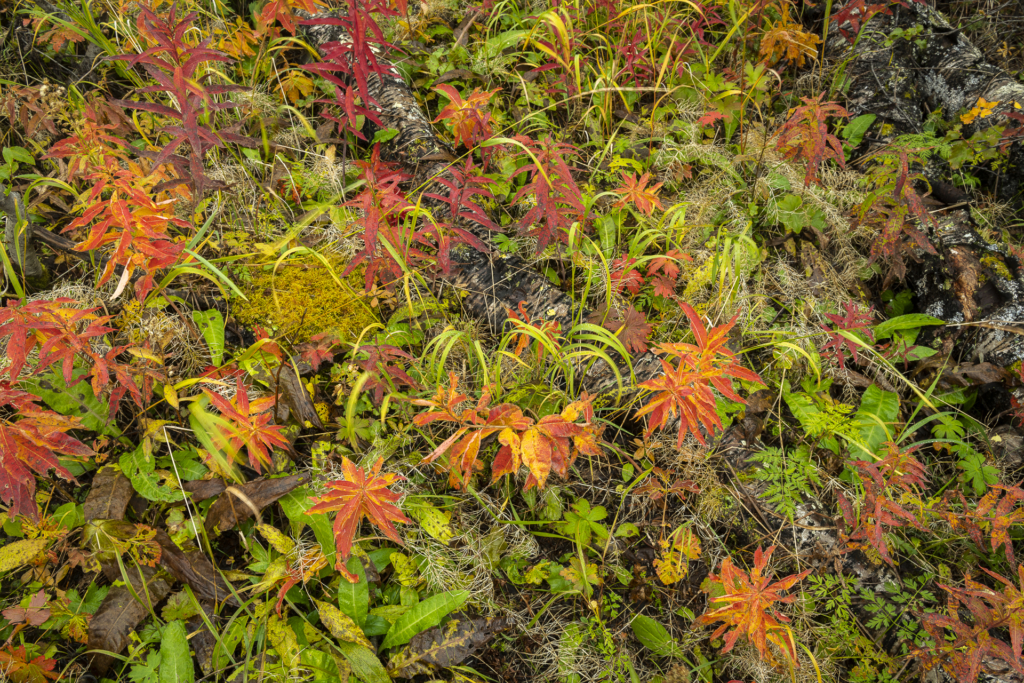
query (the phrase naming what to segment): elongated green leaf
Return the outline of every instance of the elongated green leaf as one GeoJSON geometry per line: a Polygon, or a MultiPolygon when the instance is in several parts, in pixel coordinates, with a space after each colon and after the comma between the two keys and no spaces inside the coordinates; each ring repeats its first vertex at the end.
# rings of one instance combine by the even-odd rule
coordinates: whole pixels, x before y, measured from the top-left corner
{"type": "Polygon", "coordinates": [[[348,571],[359,577],[359,583],[351,583],[345,579],[339,582],[338,601],[341,611],[348,615],[361,627],[365,625],[369,602],[369,589],[364,567],[360,559],[354,556],[349,558],[346,566],[348,571]]]}
{"type": "Polygon", "coordinates": [[[311,527],[323,553],[332,567],[335,563],[336,545],[331,521],[326,514],[319,514],[311,515],[306,512],[314,504],[307,486],[300,486],[279,500],[282,509],[292,525],[292,533],[297,536],[303,527],[307,525],[311,527]]]}
{"type": "Polygon", "coordinates": [[[935,325],[944,325],[945,321],[928,315],[920,314],[908,314],[886,320],[878,325],[874,328],[874,334],[876,341],[887,339],[896,331],[935,325]]]}
{"type": "Polygon", "coordinates": [[[851,444],[854,456],[864,460],[870,458],[882,443],[892,438],[893,430],[891,426],[897,418],[899,411],[899,398],[897,394],[880,389],[877,385],[872,385],[865,392],[862,398],[860,406],[854,416],[860,435],[860,444],[855,443],[851,444]],[[870,450],[864,453],[864,447],[870,450]]]}
{"type": "Polygon", "coordinates": [[[644,615],[638,615],[633,619],[631,626],[636,637],[643,645],[658,655],[663,656],[677,657],[682,655],[681,648],[671,636],[665,627],[657,621],[644,615]]]}
{"type": "Polygon", "coordinates": [[[464,590],[458,591],[447,591],[433,596],[419,603],[399,618],[388,632],[381,646],[382,649],[406,644],[418,633],[438,625],[445,616],[461,607],[469,597],[469,592],[464,590]]]}
{"type": "Polygon", "coordinates": [[[337,641],[336,645],[349,662],[353,674],[364,683],[390,683],[391,679],[380,661],[373,652],[364,646],[344,641],[337,641]]]}
{"type": "Polygon", "coordinates": [[[193,683],[195,679],[193,661],[190,653],[185,624],[181,621],[173,621],[166,624],[163,630],[160,649],[161,661],[159,672],[160,683],[193,683]]]}
{"type": "Polygon", "coordinates": [[[199,328],[210,351],[213,364],[218,367],[222,364],[225,345],[225,335],[224,320],[222,314],[217,309],[211,309],[207,311],[192,311],[193,320],[199,328]]]}
{"type": "Polygon", "coordinates": [[[846,140],[855,148],[860,145],[867,131],[876,119],[876,115],[872,114],[863,114],[851,120],[843,129],[841,135],[846,140]]]}

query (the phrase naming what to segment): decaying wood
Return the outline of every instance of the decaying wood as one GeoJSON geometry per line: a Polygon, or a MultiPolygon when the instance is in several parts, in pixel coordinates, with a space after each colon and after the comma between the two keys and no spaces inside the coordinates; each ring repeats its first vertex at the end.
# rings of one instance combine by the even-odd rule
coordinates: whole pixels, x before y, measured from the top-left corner
{"type": "MultiPolygon", "coordinates": [[[[911,1],[906,8],[893,3],[890,14],[877,14],[864,24],[855,44],[842,33],[852,27],[832,21],[825,49],[826,58],[841,70],[849,85],[844,103],[852,115],[873,114],[878,117],[873,125],[874,147],[880,147],[900,134],[922,133],[927,116],[938,109],[948,121],[955,121],[964,109],[970,110],[980,99],[997,103],[989,116],[979,116],[964,126],[964,137],[993,126],[1022,127],[1024,123],[1010,118],[1011,113],[1024,111],[1024,85],[1011,75],[988,62],[959,29],[928,4],[911,1]],[[912,39],[888,39],[895,29],[909,30],[917,26],[923,30],[912,39]]],[[[908,280],[920,311],[965,327],[930,330],[919,339],[934,346],[948,338],[956,340],[960,357],[1006,366],[1024,358],[1024,271],[1019,259],[1005,244],[989,242],[982,236],[966,208],[938,213],[938,228],[927,226],[930,237],[940,253],[938,258],[919,250],[908,280]]],[[[990,185],[1001,197],[1017,197],[1024,185],[1024,143],[1012,142],[997,172],[991,170],[990,185]]],[[[941,174],[948,169],[941,160],[933,157],[925,170],[934,194],[945,195],[945,200],[960,202],[965,196],[947,183],[941,174]]]]}

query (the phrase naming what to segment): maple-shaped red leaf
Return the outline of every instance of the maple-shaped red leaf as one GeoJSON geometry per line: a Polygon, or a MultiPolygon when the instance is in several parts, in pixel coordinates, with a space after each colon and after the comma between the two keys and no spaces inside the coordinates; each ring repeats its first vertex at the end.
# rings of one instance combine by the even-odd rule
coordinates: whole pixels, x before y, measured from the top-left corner
{"type": "Polygon", "coordinates": [[[272,448],[288,449],[289,443],[283,434],[283,426],[269,424],[273,416],[271,411],[276,401],[274,396],[262,397],[250,403],[245,386],[238,377],[235,396],[230,402],[219,394],[204,388],[203,392],[208,396],[211,402],[230,423],[230,428],[222,434],[233,451],[240,453],[243,446],[247,449],[249,464],[260,474],[261,463],[269,465],[272,461],[270,454],[272,448]]]}
{"type": "Polygon", "coordinates": [[[336,336],[329,333],[323,333],[312,336],[309,342],[298,345],[297,349],[300,351],[302,359],[309,362],[314,372],[317,372],[323,362],[333,362],[334,358],[333,350],[339,341],[336,336]]]}
{"type": "Polygon", "coordinates": [[[635,295],[639,293],[644,281],[643,276],[635,266],[637,259],[626,254],[613,260],[610,265],[610,276],[611,290],[620,295],[625,288],[635,295]]]}
{"type": "Polygon", "coordinates": [[[803,159],[806,163],[805,186],[817,180],[819,167],[824,160],[833,159],[845,170],[845,156],[841,141],[836,136],[828,133],[827,117],[849,117],[849,112],[835,102],[822,102],[824,92],[815,98],[801,98],[805,104],[795,109],[780,131],[776,147],[788,160],[803,159]]]}
{"type": "Polygon", "coordinates": [[[775,546],[771,546],[765,553],[759,547],[755,553],[754,565],[749,575],[732,564],[731,556],[723,560],[719,575],[710,575],[709,582],[720,585],[725,595],[711,597],[711,587],[703,588],[709,595],[709,610],[698,619],[698,623],[707,624],[722,622],[711,637],[715,639],[725,633],[723,654],[730,651],[741,636],[745,636],[756,648],[764,660],[774,663],[774,659],[767,646],[768,641],[774,643],[786,656],[794,667],[798,666],[793,636],[783,624],[791,620],[772,608],[777,604],[787,604],[794,601],[795,596],[782,594],[811,573],[811,568],[773,583],[764,573],[775,546]]]}
{"type": "Polygon", "coordinates": [[[659,345],[658,351],[679,358],[679,366],[673,367],[666,359],[661,359],[664,374],[641,383],[640,387],[655,392],[647,404],[636,413],[637,418],[650,415],[647,433],[651,434],[655,429],[664,428],[671,416],[679,414],[681,420],[676,444],[681,445],[688,432],[692,432],[699,442],[706,443],[701,426],[710,434],[722,425],[717,413],[713,386],[728,399],[742,403],[746,401],[732,390],[732,378],[753,382],[761,382],[759,375],[737,364],[734,353],[725,346],[730,331],[734,325],[738,315],[728,323],[707,330],[690,304],[681,303],[681,307],[688,318],[697,344],[672,343],[659,345]]]}
{"type": "Polygon", "coordinates": [[[9,644],[0,650],[0,668],[10,680],[16,683],[40,683],[46,680],[57,680],[61,677],[54,671],[56,660],[40,655],[30,659],[24,645],[15,647],[9,644]]]}
{"type": "Polygon", "coordinates": [[[490,138],[493,133],[490,123],[490,113],[485,110],[490,98],[501,89],[483,92],[476,88],[464,101],[457,89],[449,85],[443,84],[434,88],[447,96],[450,101],[433,122],[444,121],[451,127],[455,142],[469,148],[490,138]]]}
{"type": "Polygon", "coordinates": [[[356,354],[358,358],[354,359],[355,364],[361,369],[372,374],[363,388],[369,391],[373,391],[373,400],[375,405],[380,405],[385,393],[395,387],[403,386],[415,389],[419,386],[406,372],[401,362],[405,360],[413,360],[412,356],[398,347],[387,345],[364,345],[359,348],[356,354]]]}
{"type": "Polygon", "coordinates": [[[6,620],[13,624],[17,624],[24,623],[30,626],[39,626],[50,618],[51,610],[45,608],[47,601],[44,591],[41,588],[30,600],[28,607],[24,608],[20,607],[16,607],[5,609],[1,613],[6,620]]]}
{"type": "Polygon", "coordinates": [[[390,539],[403,546],[393,522],[412,523],[396,505],[401,496],[387,488],[392,484],[405,478],[393,473],[380,474],[383,458],[379,458],[370,470],[364,470],[343,456],[342,468],[345,479],[327,482],[328,491],[315,501],[314,506],[309,509],[308,514],[320,514],[333,511],[337,513],[333,525],[337,551],[336,566],[340,571],[349,557],[359,524],[363,518],[367,518],[390,539]]]}
{"type": "Polygon", "coordinates": [[[317,13],[317,6],[324,4],[316,0],[269,0],[257,17],[257,23],[264,32],[277,21],[283,28],[293,35],[298,35],[295,24],[294,9],[300,9],[311,14],[317,13]]]}
{"type": "Polygon", "coordinates": [[[651,187],[647,187],[650,177],[650,173],[644,173],[638,180],[634,172],[628,176],[624,172],[622,176],[623,185],[611,191],[622,197],[613,205],[620,208],[624,207],[629,203],[633,203],[639,211],[648,216],[653,215],[654,211],[664,209],[657,194],[663,183],[657,183],[651,187]]]}
{"type": "Polygon", "coordinates": [[[614,310],[605,317],[606,304],[602,303],[588,319],[592,323],[601,324],[604,328],[613,331],[630,353],[645,353],[648,348],[646,343],[654,326],[647,323],[645,314],[635,309],[632,305],[627,305],[623,310],[614,310]]]}
{"type": "Polygon", "coordinates": [[[677,281],[681,271],[678,261],[681,260],[692,262],[692,257],[676,249],[669,249],[663,256],[659,256],[652,258],[647,270],[647,275],[650,277],[659,273],[663,274],[674,282],[677,281]]]}
{"type": "Polygon", "coordinates": [[[66,433],[73,429],[80,429],[84,426],[78,418],[63,416],[38,406],[34,396],[14,388],[7,382],[0,382],[0,408],[10,406],[18,419],[0,419],[0,500],[10,505],[11,514],[38,518],[38,509],[35,499],[36,482],[35,474],[45,475],[51,469],[64,479],[74,480],[70,472],[59,463],[58,455],[85,458],[95,456],[94,451],[66,433]]]}

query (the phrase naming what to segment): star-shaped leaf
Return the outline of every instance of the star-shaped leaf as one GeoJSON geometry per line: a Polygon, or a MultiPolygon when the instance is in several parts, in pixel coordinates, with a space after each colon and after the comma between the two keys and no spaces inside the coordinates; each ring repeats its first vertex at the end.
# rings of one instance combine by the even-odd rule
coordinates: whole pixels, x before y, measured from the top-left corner
{"type": "Polygon", "coordinates": [[[336,541],[337,555],[336,567],[345,573],[344,563],[350,556],[355,535],[362,519],[367,518],[390,539],[398,544],[403,545],[393,522],[412,523],[395,504],[400,496],[387,488],[392,484],[405,478],[393,473],[380,474],[383,458],[378,459],[371,469],[365,471],[343,456],[342,467],[345,479],[327,482],[329,490],[315,502],[309,513],[314,514],[337,511],[333,527],[336,541]]]}

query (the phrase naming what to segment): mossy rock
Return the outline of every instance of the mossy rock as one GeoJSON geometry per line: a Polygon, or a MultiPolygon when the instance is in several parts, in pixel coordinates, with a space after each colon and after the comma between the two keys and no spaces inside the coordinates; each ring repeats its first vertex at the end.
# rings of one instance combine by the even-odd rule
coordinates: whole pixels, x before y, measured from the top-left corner
{"type": "Polygon", "coordinates": [[[238,300],[234,314],[237,320],[250,327],[258,325],[274,332],[286,332],[301,341],[321,333],[330,332],[342,339],[356,339],[368,325],[378,322],[363,291],[364,280],[361,267],[347,277],[341,277],[347,263],[339,256],[325,255],[330,271],[320,259],[308,256],[282,263],[275,270],[273,262],[247,268],[245,281],[241,288],[248,300],[238,300]]]}

